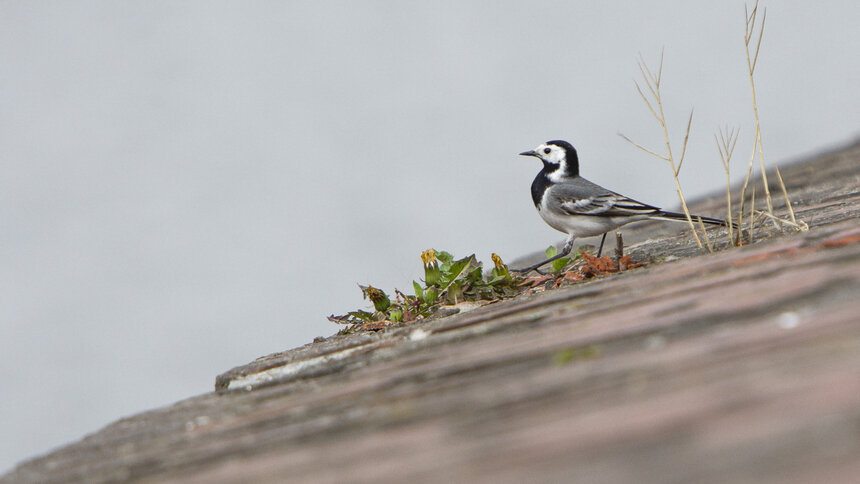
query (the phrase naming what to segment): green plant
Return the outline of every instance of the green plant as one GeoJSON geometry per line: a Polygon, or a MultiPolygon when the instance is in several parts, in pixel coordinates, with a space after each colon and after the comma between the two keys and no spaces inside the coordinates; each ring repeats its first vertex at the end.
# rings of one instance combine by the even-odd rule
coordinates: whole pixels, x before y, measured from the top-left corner
{"type": "Polygon", "coordinates": [[[341,324],[356,324],[387,321],[393,323],[408,322],[429,316],[441,305],[455,305],[464,301],[489,301],[512,296],[518,293],[520,279],[513,277],[497,253],[492,255],[494,269],[485,277],[483,271],[483,265],[472,255],[457,260],[448,252],[430,249],[422,253],[421,257],[424,267],[424,282],[413,281],[414,294],[410,295],[395,289],[395,296],[393,300],[383,291],[370,285],[359,285],[364,297],[373,303],[374,311],[360,310],[351,311],[342,316],[330,316],[328,320],[341,324]]]}
{"type": "MultiPolygon", "coordinates": [[[[551,262],[551,271],[554,273],[558,273],[562,271],[572,260],[579,258],[579,253],[573,257],[563,257],[558,259],[551,262]]],[[[545,254],[548,259],[556,256],[558,252],[555,246],[550,246],[545,250],[545,254]]]]}

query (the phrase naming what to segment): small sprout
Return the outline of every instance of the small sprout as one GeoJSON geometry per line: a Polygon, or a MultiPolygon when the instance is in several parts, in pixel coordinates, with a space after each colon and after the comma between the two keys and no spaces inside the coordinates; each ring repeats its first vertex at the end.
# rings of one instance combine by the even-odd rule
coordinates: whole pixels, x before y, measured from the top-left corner
{"type": "Polygon", "coordinates": [[[494,264],[494,269],[493,271],[494,275],[501,275],[499,276],[509,275],[509,271],[508,268],[499,255],[495,253],[491,253],[491,258],[494,264]]]}
{"type": "Polygon", "coordinates": [[[507,267],[499,255],[495,253],[491,253],[491,258],[494,264],[495,269],[501,271],[507,271],[507,267]]]}
{"type": "Polygon", "coordinates": [[[446,294],[449,304],[455,305],[462,301],[463,297],[463,281],[453,281],[448,285],[446,294]]]}
{"type": "Polygon", "coordinates": [[[580,347],[581,348],[566,348],[556,352],[553,356],[553,363],[557,366],[562,366],[577,360],[588,360],[602,357],[602,351],[599,346],[591,345],[580,347]]]}
{"type": "Polygon", "coordinates": [[[417,282],[413,280],[413,287],[415,291],[415,296],[419,301],[423,301],[425,297],[424,294],[424,290],[421,285],[417,282]]]}
{"type": "Polygon", "coordinates": [[[496,284],[503,281],[506,282],[510,282],[512,278],[508,268],[498,254],[492,252],[491,257],[494,264],[494,268],[491,273],[492,279],[487,283],[492,284],[496,284]]]}
{"type": "Polygon", "coordinates": [[[393,322],[402,322],[403,320],[403,311],[399,309],[392,309],[389,314],[389,320],[393,322]]]}
{"type": "Polygon", "coordinates": [[[363,286],[359,285],[365,298],[370,299],[373,303],[376,310],[380,312],[384,312],[387,311],[391,304],[388,295],[383,291],[372,286],[363,286]]]}

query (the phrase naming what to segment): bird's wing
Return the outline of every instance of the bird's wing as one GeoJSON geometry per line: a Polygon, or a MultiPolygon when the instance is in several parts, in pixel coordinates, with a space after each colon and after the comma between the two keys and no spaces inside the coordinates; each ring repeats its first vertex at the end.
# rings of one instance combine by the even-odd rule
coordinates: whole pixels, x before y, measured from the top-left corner
{"type": "Polygon", "coordinates": [[[659,208],[639,202],[601,187],[586,180],[579,178],[575,182],[558,184],[552,187],[549,194],[549,202],[561,210],[571,215],[633,216],[640,215],[652,215],[660,212],[659,208]]]}

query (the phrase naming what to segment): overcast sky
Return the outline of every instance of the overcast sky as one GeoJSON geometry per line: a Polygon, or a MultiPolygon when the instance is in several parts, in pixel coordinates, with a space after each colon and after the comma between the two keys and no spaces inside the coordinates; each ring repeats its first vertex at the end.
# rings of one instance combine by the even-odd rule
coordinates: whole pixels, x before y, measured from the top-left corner
{"type": "MultiPolygon", "coordinates": [[[[294,347],[339,330],[324,317],[363,306],[357,282],[406,289],[421,275],[420,250],[433,247],[488,260],[492,251],[510,260],[564,238],[539,220],[528,191],[540,163],[516,155],[549,139],[568,139],[578,148],[585,177],[644,202],[672,207],[677,203],[668,167],[619,139],[618,131],[659,150],[663,135],[634,89],[639,52],[654,67],[665,48],[664,95],[673,141],[680,144],[689,109],[696,107],[687,159],[681,177],[689,197],[720,189],[724,177],[712,137],[718,125],[738,126],[742,131],[732,170],[740,176],[751,149],[752,114],[743,43],[742,1],[488,2],[326,2],[115,2],[0,1],[0,367],[5,377],[0,399],[0,473],[18,461],[79,438],[121,417],[212,390],[216,374],[266,354],[294,347]]],[[[851,141],[860,133],[860,7],[855,1],[783,1],[770,3],[756,81],[765,153],[769,162],[785,162],[851,141]]]]}

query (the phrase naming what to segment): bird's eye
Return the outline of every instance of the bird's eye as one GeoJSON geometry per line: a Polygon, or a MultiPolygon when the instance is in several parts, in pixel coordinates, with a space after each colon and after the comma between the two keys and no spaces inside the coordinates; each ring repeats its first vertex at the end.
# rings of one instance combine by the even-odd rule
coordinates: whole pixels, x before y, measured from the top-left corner
{"type": "Polygon", "coordinates": [[[551,151],[551,149],[550,148],[546,148],[543,150],[545,154],[549,154],[551,151]]]}

